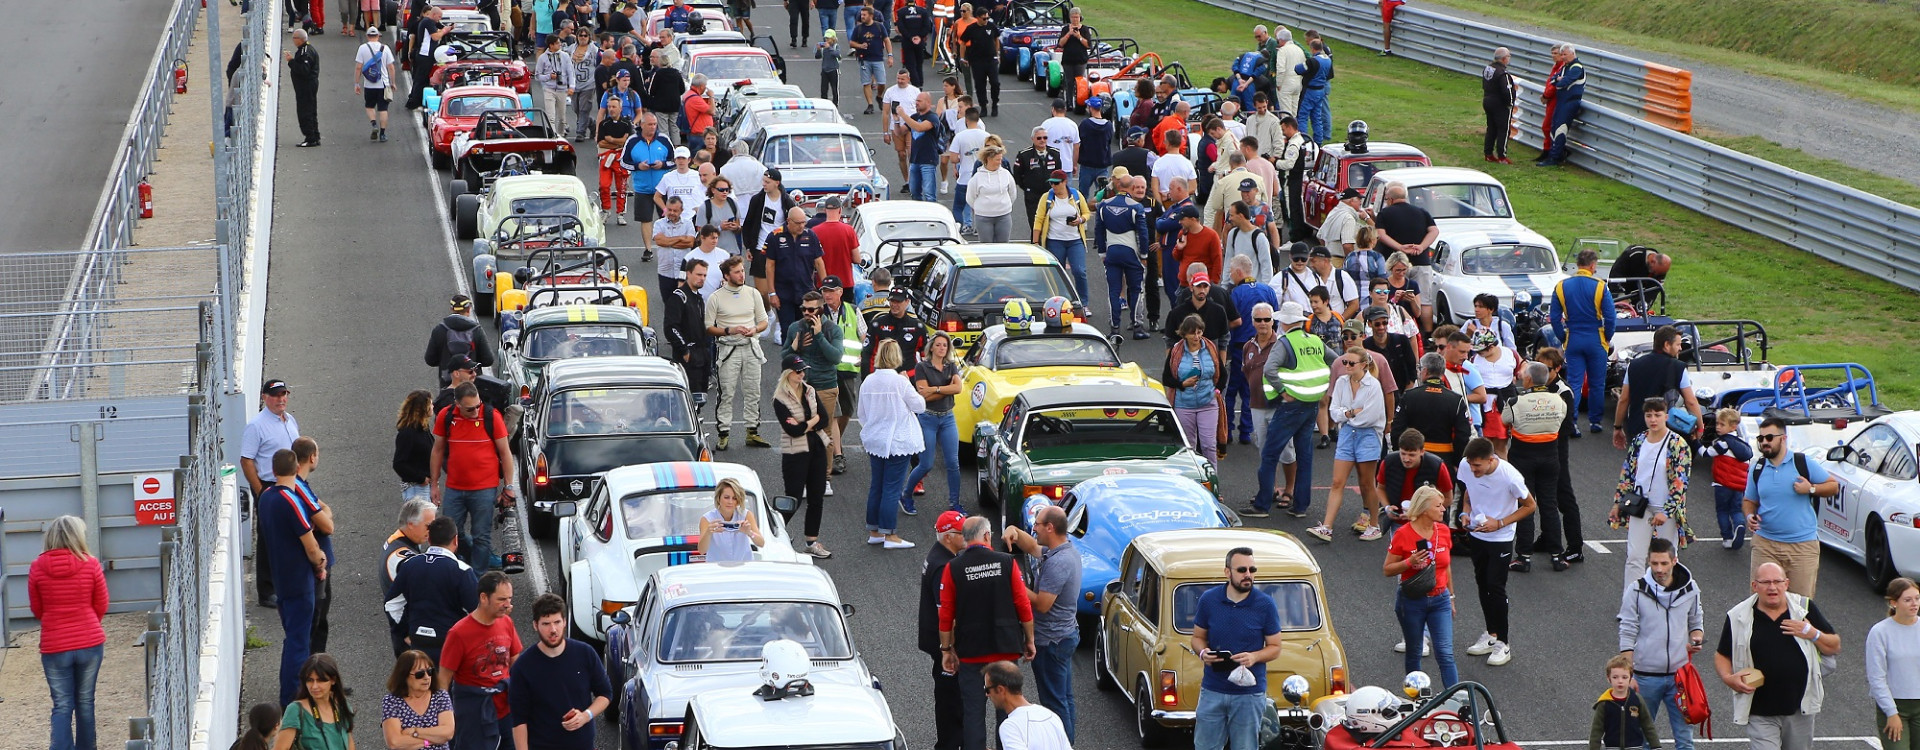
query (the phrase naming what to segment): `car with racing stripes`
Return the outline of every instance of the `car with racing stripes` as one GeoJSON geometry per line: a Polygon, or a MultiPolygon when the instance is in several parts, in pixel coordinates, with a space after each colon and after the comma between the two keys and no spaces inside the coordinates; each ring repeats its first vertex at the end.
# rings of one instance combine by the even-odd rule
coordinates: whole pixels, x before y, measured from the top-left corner
{"type": "Polygon", "coordinates": [[[965,351],[989,327],[1003,323],[1005,303],[1014,299],[1027,299],[1037,310],[1041,303],[1056,296],[1066,298],[1075,310],[1084,309],[1061,263],[1040,246],[1023,243],[980,243],[941,245],[910,250],[921,254],[916,261],[904,263],[899,259],[910,251],[906,241],[894,240],[880,243],[878,264],[891,270],[896,280],[906,278],[905,287],[913,294],[910,310],[928,326],[928,335],[941,331],[953,337],[957,351],[965,351]]]}
{"type": "Polygon", "coordinates": [[[1397,183],[1406,187],[1409,203],[1428,211],[1441,233],[1432,247],[1436,277],[1434,324],[1461,324],[1473,317],[1473,300],[1480,294],[1490,294],[1499,300],[1502,309],[1511,310],[1519,293],[1532,300],[1547,300],[1561,279],[1567,278],[1553,243],[1517,220],[1505,186],[1493,176],[1476,170],[1453,167],[1410,167],[1378,171],[1368,184],[1364,205],[1377,213],[1385,206],[1385,189],[1397,183]]]}
{"type": "Polygon", "coordinates": [[[858,127],[848,123],[812,121],[804,122],[770,123],[759,129],[748,143],[753,153],[769,168],[779,168],[784,187],[803,196],[798,200],[802,207],[810,208],[829,196],[843,196],[856,186],[864,186],[883,201],[889,194],[888,182],[874,162],[872,149],[868,147],[858,127]]]}

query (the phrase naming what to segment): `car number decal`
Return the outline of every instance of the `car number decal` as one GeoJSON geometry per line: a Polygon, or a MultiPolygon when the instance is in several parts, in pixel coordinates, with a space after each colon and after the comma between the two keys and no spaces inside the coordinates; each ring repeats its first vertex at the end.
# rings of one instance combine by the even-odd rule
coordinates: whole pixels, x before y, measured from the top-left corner
{"type": "Polygon", "coordinates": [[[1062,477],[1070,475],[1072,473],[1070,470],[1062,469],[1057,469],[1055,470],[1051,470],[1047,472],[1047,477],[1062,477]]]}
{"type": "Polygon", "coordinates": [[[1110,467],[1104,470],[1103,469],[1103,474],[1111,476],[1114,475],[1120,475],[1127,474],[1128,470],[1123,467],[1110,467]]]}

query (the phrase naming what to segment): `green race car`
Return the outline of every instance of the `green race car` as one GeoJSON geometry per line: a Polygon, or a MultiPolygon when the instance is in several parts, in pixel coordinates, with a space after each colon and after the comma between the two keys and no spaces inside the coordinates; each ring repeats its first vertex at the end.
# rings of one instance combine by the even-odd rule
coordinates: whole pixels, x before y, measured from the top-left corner
{"type": "Polygon", "coordinates": [[[1161,474],[1191,478],[1218,495],[1218,481],[1211,463],[1191,448],[1167,399],[1161,391],[1137,385],[1073,385],[1029,390],[1017,395],[998,423],[982,421],[972,429],[978,457],[980,499],[999,505],[1002,525],[1007,522],[1008,505],[1018,510],[1024,498],[1037,494],[1057,501],[1081,481],[1097,477],[1133,474],[1161,474]]]}

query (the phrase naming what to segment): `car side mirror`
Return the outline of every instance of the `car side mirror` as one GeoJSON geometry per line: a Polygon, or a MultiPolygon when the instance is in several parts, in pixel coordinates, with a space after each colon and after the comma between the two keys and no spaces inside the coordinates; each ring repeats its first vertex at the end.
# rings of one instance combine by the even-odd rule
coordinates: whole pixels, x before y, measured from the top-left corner
{"type": "Polygon", "coordinates": [[[553,506],[550,512],[555,518],[565,518],[577,515],[577,503],[573,501],[557,501],[553,506]]]}
{"type": "Polygon", "coordinates": [[[617,625],[628,625],[631,621],[631,616],[624,608],[615,612],[611,617],[611,621],[617,625]]]}
{"type": "Polygon", "coordinates": [[[1840,445],[1832,448],[1827,452],[1826,459],[1835,462],[1845,462],[1849,460],[1852,449],[1844,445],[1840,445]]]}
{"type": "Polygon", "coordinates": [[[840,606],[844,617],[852,617],[856,611],[855,607],[849,603],[844,603],[840,606]]]}
{"type": "Polygon", "coordinates": [[[1104,587],[1104,595],[1114,595],[1119,593],[1120,589],[1120,580],[1114,580],[1106,583],[1104,587]]]}
{"type": "Polygon", "coordinates": [[[774,510],[779,513],[785,518],[790,520],[799,507],[799,502],[797,498],[787,495],[781,495],[771,498],[771,504],[774,510]]]}

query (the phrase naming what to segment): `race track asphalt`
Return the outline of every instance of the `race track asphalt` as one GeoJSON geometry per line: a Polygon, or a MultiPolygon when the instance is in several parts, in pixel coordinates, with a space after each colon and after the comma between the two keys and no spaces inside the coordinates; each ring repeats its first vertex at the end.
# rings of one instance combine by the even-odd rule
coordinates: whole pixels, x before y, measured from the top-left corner
{"type": "MultiPolygon", "coordinates": [[[[320,111],[325,147],[300,150],[291,101],[283,101],[268,308],[266,374],[292,383],[292,408],[323,450],[314,485],[339,516],[332,651],[342,664],[363,722],[355,733],[362,747],[379,747],[378,694],[392,663],[380,617],[377,560],[399,504],[399,486],[389,467],[395,409],[407,390],[431,386],[433,374],[420,360],[425,339],[466,272],[454,262],[435,184],[447,179],[428,170],[417,125],[396,115],[389,144],[368,143],[358,98],[347,85],[352,42],[334,37],[318,40],[324,69],[320,111]]],[[[1542,565],[1512,581],[1515,660],[1499,669],[1462,656],[1462,674],[1491,686],[1512,736],[1531,746],[1585,743],[1592,699],[1605,687],[1600,667],[1617,650],[1614,621],[1622,582],[1617,544],[1626,533],[1604,529],[1605,508],[1622,456],[1599,440],[1587,437],[1573,447],[1575,485],[1586,514],[1589,562],[1557,575],[1542,565]]],[[[917,576],[934,513],[903,518],[904,535],[922,545],[912,551],[886,552],[860,543],[867,469],[857,454],[828,502],[823,540],[837,555],[821,563],[858,612],[850,621],[857,648],[882,681],[910,746],[930,746],[932,721],[927,659],[913,645],[917,576]]],[[[1392,584],[1379,574],[1385,543],[1364,543],[1344,534],[1330,545],[1305,537],[1303,521],[1279,517],[1254,522],[1302,535],[1324,568],[1327,594],[1355,684],[1397,684],[1403,673],[1391,608],[1392,584]]],[[[1871,717],[1858,655],[1865,632],[1885,611],[1864,584],[1859,566],[1828,553],[1819,602],[1846,639],[1841,672],[1831,679],[1818,736],[1854,737],[1869,734],[1871,717]]],[[[1713,530],[1711,493],[1703,470],[1690,493],[1693,525],[1704,541],[1682,556],[1706,591],[1709,643],[1719,635],[1721,613],[1746,595],[1746,554],[1720,550],[1713,530]]],[[[1075,665],[1081,748],[1132,748],[1131,709],[1123,699],[1091,686],[1091,651],[1082,649],[1075,665]]],[[[272,610],[252,608],[252,632],[270,643],[247,656],[243,704],[274,699],[280,627],[272,610]]],[[[1015,143],[1047,114],[1038,96],[1009,77],[1001,115],[989,127],[1015,143]]],[[[1225,496],[1237,505],[1252,494],[1256,455],[1250,447],[1235,445],[1221,471],[1225,496]]],[[[842,92],[843,108],[868,135],[890,180],[903,186],[886,146],[878,142],[878,117],[859,116],[851,83],[842,92]]],[[[750,465],[770,488],[780,488],[775,452],[737,447],[716,457],[750,465]]],[[[1462,561],[1457,649],[1472,642],[1482,622],[1462,561]]],[[[557,588],[550,545],[541,545],[548,580],[515,579],[525,641],[534,642],[524,614],[537,590],[557,588]]],[[[1728,691],[1710,684],[1721,738],[1738,738],[1728,691]]],[[[1157,342],[1125,342],[1123,355],[1152,367],[1164,351],[1157,342]]],[[[818,71],[811,57],[792,56],[793,80],[815,91],[818,71]]],[[[638,226],[611,229],[610,246],[638,245],[638,226]]],[[[782,11],[758,13],[763,29],[785,24],[782,11]]],[[[973,475],[963,473],[963,499],[974,508],[973,475]]],[[[602,723],[599,747],[616,747],[612,728],[602,723]]],[[[1321,453],[1316,474],[1324,484],[1331,458],[1321,453]]],[[[1104,298],[1103,274],[1092,272],[1096,300],[1104,298]]],[[[928,498],[943,497],[944,487],[936,472],[928,498]]],[[[1711,680],[1711,658],[1703,653],[1696,663],[1711,680]]],[[[637,257],[624,259],[645,279],[637,257]]]]}
{"type": "Polygon", "coordinates": [[[75,0],[71,2],[10,4],[7,23],[0,30],[0,68],[14,73],[0,77],[0,111],[5,111],[6,138],[0,138],[0,163],[7,165],[8,176],[0,184],[0,252],[77,250],[88,229],[88,224],[140,88],[171,3],[154,0],[75,0]]]}

